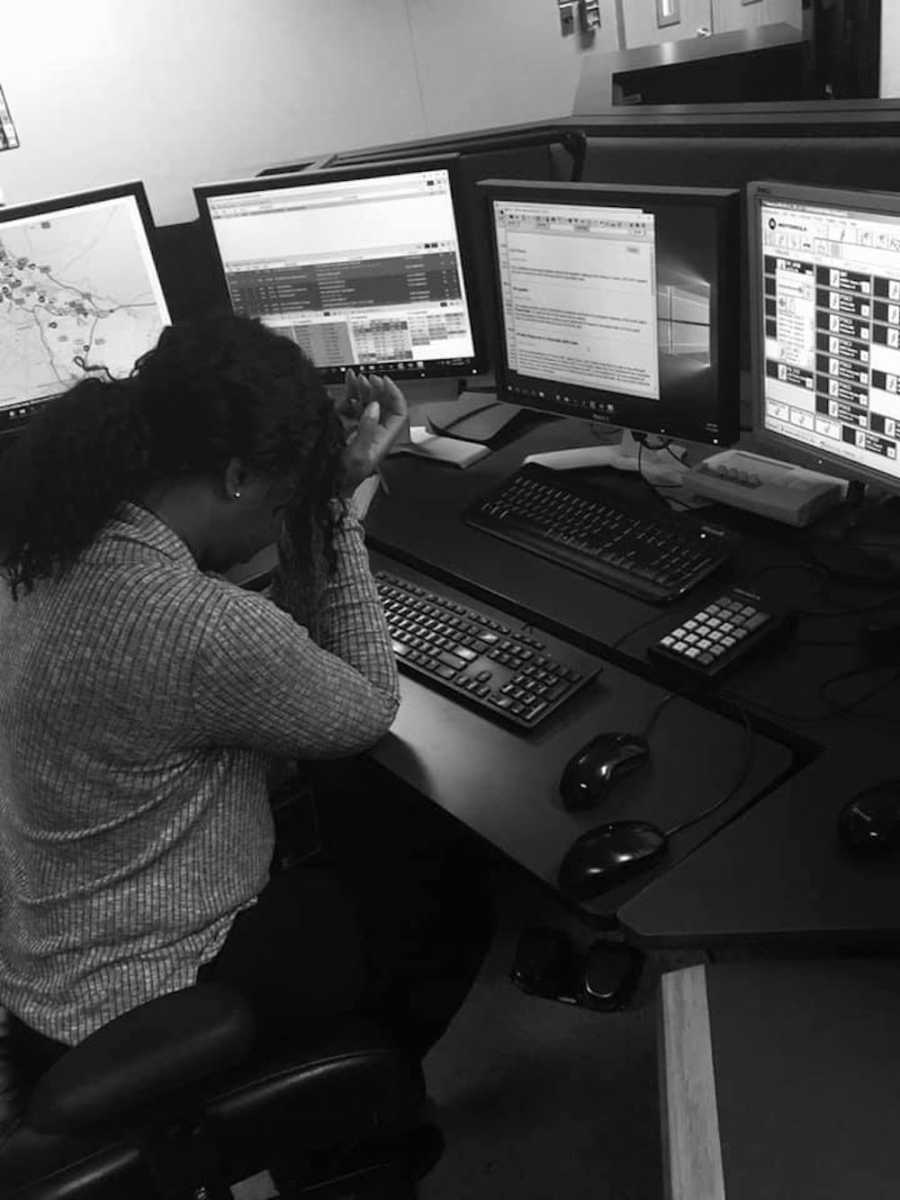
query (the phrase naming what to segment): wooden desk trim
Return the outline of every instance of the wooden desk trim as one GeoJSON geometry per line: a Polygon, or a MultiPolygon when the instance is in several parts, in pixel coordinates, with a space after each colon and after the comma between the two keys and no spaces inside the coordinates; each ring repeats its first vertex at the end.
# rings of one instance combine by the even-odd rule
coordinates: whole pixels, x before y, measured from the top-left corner
{"type": "Polygon", "coordinates": [[[661,979],[660,1028],[660,1091],[663,1149],[666,1172],[665,1193],[668,1200],[725,1200],[725,1192],[712,1049],[705,966],[699,965],[663,975],[661,979]]]}

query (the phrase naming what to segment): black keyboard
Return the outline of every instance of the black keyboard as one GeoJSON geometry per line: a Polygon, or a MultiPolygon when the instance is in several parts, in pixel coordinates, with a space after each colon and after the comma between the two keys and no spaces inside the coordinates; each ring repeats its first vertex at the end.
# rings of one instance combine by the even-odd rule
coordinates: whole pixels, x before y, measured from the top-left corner
{"type": "Polygon", "coordinates": [[[670,513],[649,513],[601,490],[594,483],[588,485],[536,464],[527,464],[465,513],[466,523],[612,587],[653,603],[670,603],[730,561],[738,539],[719,527],[670,513]]]}
{"type": "Polygon", "coordinates": [[[392,636],[399,669],[471,707],[495,721],[531,731],[600,671],[599,660],[546,634],[538,637],[522,629],[517,631],[495,618],[487,607],[459,603],[449,596],[383,570],[374,574],[392,636]]]}

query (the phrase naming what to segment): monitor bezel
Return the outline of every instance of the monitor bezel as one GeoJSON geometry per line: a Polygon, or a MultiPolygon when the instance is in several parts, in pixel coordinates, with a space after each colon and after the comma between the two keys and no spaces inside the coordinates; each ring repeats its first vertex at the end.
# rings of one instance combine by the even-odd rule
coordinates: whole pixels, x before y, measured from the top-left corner
{"type": "MultiPolygon", "coordinates": [[[[196,185],[193,190],[203,236],[211,250],[216,272],[216,285],[223,305],[231,309],[230,294],[208,203],[210,198],[244,193],[303,188],[322,184],[445,169],[448,175],[473,343],[473,356],[462,365],[455,366],[425,362],[423,368],[402,370],[399,379],[452,378],[482,374],[488,367],[486,342],[482,311],[474,281],[474,238],[467,219],[459,175],[460,154],[443,154],[334,167],[310,168],[299,173],[269,176],[196,185]]],[[[345,367],[319,367],[319,375],[325,383],[341,382],[344,377],[345,367]]],[[[371,364],[349,364],[354,368],[369,372],[392,374],[387,368],[382,372],[371,364]]]]}
{"type": "MultiPolygon", "coordinates": [[[[40,200],[0,207],[0,228],[13,221],[67,210],[112,199],[131,198],[135,200],[151,260],[165,308],[166,326],[172,322],[170,302],[166,292],[158,258],[157,231],[143,182],[139,180],[132,180],[123,183],[64,194],[40,200]]],[[[27,402],[9,409],[0,409],[0,439],[15,435],[23,429],[35,411],[60,393],[27,402]],[[24,411],[18,414],[19,407],[24,411]]]]}
{"type": "Polygon", "coordinates": [[[496,230],[491,207],[494,201],[513,200],[582,205],[594,199],[600,204],[630,206],[639,203],[661,202],[684,206],[707,204],[716,219],[717,235],[716,258],[717,275],[716,284],[720,312],[733,315],[733,319],[718,321],[715,351],[719,374],[719,386],[714,413],[718,428],[715,434],[686,414],[665,409],[665,421],[647,421],[648,405],[660,403],[596,389],[597,397],[615,396],[620,410],[608,422],[620,427],[665,437],[678,437],[705,444],[724,446],[735,442],[740,434],[739,290],[740,190],[732,188],[692,188],[598,183],[485,179],[478,184],[488,210],[497,325],[496,336],[498,355],[495,367],[498,390],[509,402],[549,415],[586,419],[580,414],[551,400],[523,396],[509,386],[496,230]]]}
{"type": "Polygon", "coordinates": [[[820,470],[844,480],[874,484],[891,491],[900,491],[900,477],[896,478],[827,450],[811,446],[786,434],[765,428],[765,382],[761,271],[757,270],[763,251],[759,221],[759,205],[762,200],[781,199],[791,202],[840,206],[900,217],[900,194],[860,188],[849,188],[769,180],[752,180],[746,184],[746,212],[748,263],[748,291],[751,357],[750,374],[753,446],[762,452],[798,465],[820,470]]]}

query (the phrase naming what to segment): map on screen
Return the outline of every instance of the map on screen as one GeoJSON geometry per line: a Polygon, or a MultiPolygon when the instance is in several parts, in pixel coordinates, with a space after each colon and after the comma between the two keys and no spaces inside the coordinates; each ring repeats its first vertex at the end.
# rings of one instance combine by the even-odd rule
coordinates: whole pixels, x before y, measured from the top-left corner
{"type": "Polygon", "coordinates": [[[10,209],[0,218],[0,409],[32,403],[56,394],[93,372],[120,377],[129,374],[137,358],[154,346],[169,316],[135,197],[128,195],[19,217],[10,209]]]}

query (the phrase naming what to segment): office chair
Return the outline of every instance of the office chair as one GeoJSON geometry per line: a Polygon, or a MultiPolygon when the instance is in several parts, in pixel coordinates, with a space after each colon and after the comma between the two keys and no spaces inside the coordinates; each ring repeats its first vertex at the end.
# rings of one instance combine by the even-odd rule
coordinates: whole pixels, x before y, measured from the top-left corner
{"type": "Polygon", "coordinates": [[[442,1150],[441,1134],[428,1120],[421,1065],[402,1052],[384,1031],[358,1018],[345,1019],[303,1032],[303,1041],[264,1054],[256,1049],[253,1019],[242,997],[219,983],[201,983],[149,1002],[114,1020],[66,1052],[7,1013],[0,1031],[0,1195],[7,1200],[230,1200],[235,1196],[374,1197],[413,1200],[417,1179],[433,1166],[442,1150]],[[264,1170],[279,1190],[270,1189],[264,1170]]]}

